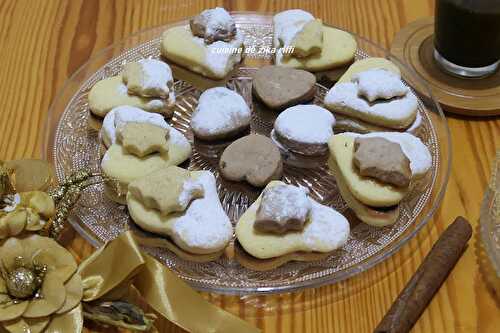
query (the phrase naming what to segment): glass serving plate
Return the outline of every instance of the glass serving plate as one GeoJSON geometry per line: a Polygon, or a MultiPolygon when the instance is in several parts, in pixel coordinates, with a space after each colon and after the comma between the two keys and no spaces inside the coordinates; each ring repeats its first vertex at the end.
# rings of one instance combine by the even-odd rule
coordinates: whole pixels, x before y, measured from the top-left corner
{"type": "MultiPolygon", "coordinates": [[[[145,247],[148,251],[196,289],[227,294],[272,293],[294,291],[309,287],[315,287],[344,280],[366,270],[390,256],[418,232],[430,219],[441,202],[449,175],[451,147],[449,133],[444,115],[430,92],[426,91],[430,99],[413,92],[419,97],[418,110],[423,119],[423,125],[419,135],[432,154],[432,167],[425,178],[419,181],[401,204],[401,216],[393,226],[377,228],[360,223],[349,212],[337,189],[335,179],[324,163],[311,170],[285,165],[284,181],[307,186],[315,199],[346,214],[351,224],[351,234],[347,244],[324,260],[312,262],[290,262],[279,268],[265,272],[252,271],[241,266],[229,255],[209,263],[196,263],[183,260],[164,248],[145,247]]],[[[91,124],[87,98],[88,91],[98,80],[120,73],[125,63],[147,57],[160,58],[159,45],[161,33],[169,27],[188,23],[184,21],[140,32],[99,52],[71,76],[50,108],[44,147],[45,157],[54,163],[59,181],[77,169],[90,169],[98,172],[103,148],[99,143],[98,132],[91,124]]],[[[145,237],[156,237],[136,229],[125,208],[104,197],[102,185],[95,185],[85,191],[68,221],[84,238],[97,247],[114,238],[124,230],[131,228],[145,237]]],[[[193,144],[193,156],[186,166],[193,170],[205,169],[214,172],[218,181],[218,189],[221,201],[233,224],[258,195],[258,191],[243,185],[237,188],[222,181],[217,172],[217,159],[223,147],[193,144]]],[[[247,55],[241,66],[224,84],[238,91],[253,108],[251,131],[269,135],[274,119],[252,100],[251,75],[256,67],[271,63],[271,55],[264,53],[255,53],[247,55]]],[[[194,143],[189,123],[202,87],[218,84],[174,67],[175,85],[177,100],[175,113],[170,123],[182,132],[194,143]]],[[[272,45],[272,15],[245,12],[232,13],[240,30],[245,34],[245,46],[267,47],[272,45]]],[[[369,41],[353,34],[358,44],[356,59],[371,57],[386,57],[399,66],[406,85],[411,87],[417,83],[421,86],[426,86],[415,73],[386,51],[369,41]]],[[[320,105],[328,88],[318,84],[314,103],[320,105]]]]}

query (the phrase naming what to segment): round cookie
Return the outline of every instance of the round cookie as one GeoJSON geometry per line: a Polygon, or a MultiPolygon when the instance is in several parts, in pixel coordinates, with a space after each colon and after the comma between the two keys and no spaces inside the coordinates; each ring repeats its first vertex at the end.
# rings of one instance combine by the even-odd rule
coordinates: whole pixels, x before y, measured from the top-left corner
{"type": "Polygon", "coordinates": [[[281,110],[294,105],[308,101],[314,98],[315,90],[316,77],[312,74],[306,71],[276,66],[266,66],[259,69],[255,74],[253,78],[253,94],[268,107],[275,110],[281,110]]]}
{"type": "Polygon", "coordinates": [[[220,170],[223,177],[232,181],[245,181],[256,187],[260,187],[264,186],[272,180],[280,179],[282,175],[282,161],[280,152],[271,139],[261,135],[255,134],[251,134],[235,141],[224,150],[219,163],[220,170]]]}
{"type": "Polygon", "coordinates": [[[285,148],[293,152],[308,156],[318,156],[326,154],[328,150],[328,141],[333,134],[333,128],[335,124],[335,118],[329,111],[321,107],[314,105],[298,105],[287,109],[279,115],[274,124],[274,129],[272,133],[274,139],[285,148]]]}
{"type": "Polygon", "coordinates": [[[241,95],[231,90],[224,87],[218,87],[209,89],[202,93],[199,99],[198,105],[191,118],[191,126],[195,137],[202,140],[211,141],[227,139],[234,137],[248,129],[251,118],[251,113],[250,109],[241,95]]]}

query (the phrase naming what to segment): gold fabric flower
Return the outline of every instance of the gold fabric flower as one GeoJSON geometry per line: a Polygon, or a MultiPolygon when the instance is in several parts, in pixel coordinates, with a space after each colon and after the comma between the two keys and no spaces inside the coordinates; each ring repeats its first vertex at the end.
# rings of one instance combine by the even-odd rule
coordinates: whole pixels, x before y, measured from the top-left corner
{"type": "Polygon", "coordinates": [[[65,315],[81,310],[79,306],[83,295],[82,282],[80,275],[76,273],[77,265],[72,255],[55,241],[53,239],[36,235],[31,235],[21,238],[11,237],[4,241],[0,248],[0,332],[2,327],[9,332],[41,332],[50,327],[52,323],[60,322],[65,315]]]}
{"type": "Polygon", "coordinates": [[[18,235],[24,231],[38,231],[42,229],[48,219],[55,215],[55,204],[53,200],[47,193],[39,191],[33,191],[10,195],[3,196],[0,210],[0,240],[9,237],[18,235]]]}

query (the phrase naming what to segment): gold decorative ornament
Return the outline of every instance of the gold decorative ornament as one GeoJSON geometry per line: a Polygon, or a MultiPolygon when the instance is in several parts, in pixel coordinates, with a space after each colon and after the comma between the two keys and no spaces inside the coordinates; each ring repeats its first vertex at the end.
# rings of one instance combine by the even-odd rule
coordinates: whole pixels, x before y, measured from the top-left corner
{"type": "Polygon", "coordinates": [[[7,239],[0,245],[1,261],[0,288],[0,326],[10,332],[21,332],[40,331],[30,326],[35,324],[50,328],[53,319],[62,317],[79,306],[83,293],[83,287],[80,275],[76,272],[77,268],[76,262],[70,253],[53,239],[36,235],[30,235],[22,238],[12,237],[7,239]]]}

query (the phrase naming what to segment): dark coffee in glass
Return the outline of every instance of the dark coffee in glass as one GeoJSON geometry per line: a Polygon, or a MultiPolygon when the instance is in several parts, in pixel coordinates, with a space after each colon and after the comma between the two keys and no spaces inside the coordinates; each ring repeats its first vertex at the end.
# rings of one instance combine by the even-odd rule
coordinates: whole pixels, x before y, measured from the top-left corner
{"type": "Polygon", "coordinates": [[[481,77],[491,74],[498,68],[500,57],[500,0],[436,0],[435,15],[435,33],[434,37],[435,51],[435,58],[439,65],[447,71],[456,75],[468,77],[481,77]]]}

